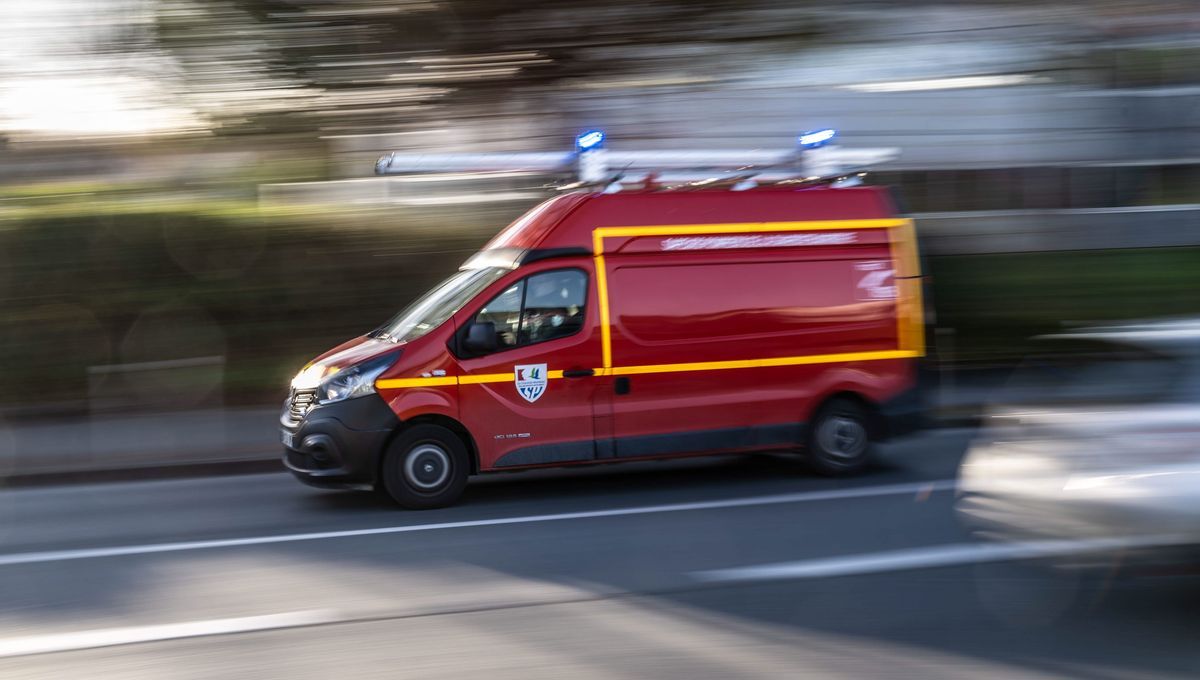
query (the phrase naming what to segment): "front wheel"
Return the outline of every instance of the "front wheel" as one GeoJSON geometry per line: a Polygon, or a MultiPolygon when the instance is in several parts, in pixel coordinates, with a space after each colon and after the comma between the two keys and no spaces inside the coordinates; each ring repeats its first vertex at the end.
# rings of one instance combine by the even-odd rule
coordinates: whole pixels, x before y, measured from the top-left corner
{"type": "Polygon", "coordinates": [[[825,475],[845,475],[859,472],[870,463],[871,445],[867,411],[862,405],[852,399],[839,397],[831,400],[820,408],[808,428],[806,451],[808,465],[815,472],[825,475]]]}
{"type": "Polygon", "coordinates": [[[469,458],[465,444],[455,433],[439,425],[418,424],[400,433],[389,446],[383,464],[381,474],[384,489],[395,502],[408,509],[429,509],[451,505],[460,497],[466,485],[469,471],[469,458]]]}

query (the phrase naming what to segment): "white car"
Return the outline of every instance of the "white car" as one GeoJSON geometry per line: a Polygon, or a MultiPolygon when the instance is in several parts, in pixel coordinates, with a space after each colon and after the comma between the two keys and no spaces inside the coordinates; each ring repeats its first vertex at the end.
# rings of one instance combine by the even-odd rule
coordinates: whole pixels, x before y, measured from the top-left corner
{"type": "Polygon", "coordinates": [[[1050,553],[1083,553],[1090,550],[1139,554],[1178,554],[1176,549],[1200,545],[1200,321],[1172,321],[1087,330],[1043,338],[1045,353],[1031,358],[1017,370],[965,458],[960,470],[958,511],[967,524],[979,534],[996,540],[1042,542],[1050,553]]]}

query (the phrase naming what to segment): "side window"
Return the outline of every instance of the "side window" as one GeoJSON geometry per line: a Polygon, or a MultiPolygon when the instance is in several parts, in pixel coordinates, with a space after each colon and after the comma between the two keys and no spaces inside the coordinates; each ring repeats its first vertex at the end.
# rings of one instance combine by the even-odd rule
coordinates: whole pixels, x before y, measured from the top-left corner
{"type": "Polygon", "coordinates": [[[497,347],[503,349],[514,347],[518,345],[518,341],[521,316],[521,309],[525,288],[525,280],[521,280],[506,289],[490,301],[475,317],[475,323],[491,322],[495,324],[497,347]]]}
{"type": "Polygon", "coordinates": [[[510,286],[486,304],[473,319],[476,324],[490,322],[495,324],[497,351],[573,335],[583,327],[588,276],[580,270],[565,269],[534,274],[510,286]]]}
{"type": "Polygon", "coordinates": [[[574,334],[582,328],[586,298],[586,274],[580,270],[568,269],[537,274],[528,278],[520,332],[521,344],[531,344],[574,334]]]}

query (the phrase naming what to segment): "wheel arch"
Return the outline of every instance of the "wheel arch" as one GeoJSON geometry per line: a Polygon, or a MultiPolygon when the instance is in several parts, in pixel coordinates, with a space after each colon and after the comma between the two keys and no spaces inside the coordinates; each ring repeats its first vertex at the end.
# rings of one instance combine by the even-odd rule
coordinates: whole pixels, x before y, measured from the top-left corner
{"type": "Polygon", "coordinates": [[[449,430],[461,439],[467,449],[471,465],[469,474],[474,475],[479,473],[480,464],[478,447],[469,431],[462,423],[451,417],[440,414],[423,414],[406,419],[401,422],[387,439],[377,461],[376,480],[382,480],[382,469],[385,462],[387,450],[398,436],[411,427],[421,424],[431,424],[440,426],[449,430]]]}

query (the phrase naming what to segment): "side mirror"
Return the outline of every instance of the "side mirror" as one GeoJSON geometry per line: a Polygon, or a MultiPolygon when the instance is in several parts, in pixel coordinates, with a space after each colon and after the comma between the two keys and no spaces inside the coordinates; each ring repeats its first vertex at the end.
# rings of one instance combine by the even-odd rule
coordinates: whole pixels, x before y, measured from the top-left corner
{"type": "Polygon", "coordinates": [[[495,326],[495,322],[475,322],[468,326],[464,342],[465,349],[474,354],[487,354],[498,349],[495,326]]]}

